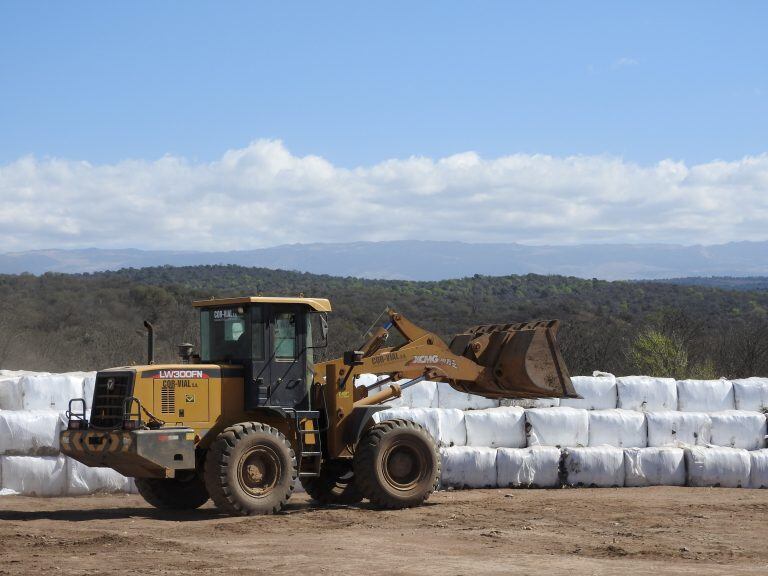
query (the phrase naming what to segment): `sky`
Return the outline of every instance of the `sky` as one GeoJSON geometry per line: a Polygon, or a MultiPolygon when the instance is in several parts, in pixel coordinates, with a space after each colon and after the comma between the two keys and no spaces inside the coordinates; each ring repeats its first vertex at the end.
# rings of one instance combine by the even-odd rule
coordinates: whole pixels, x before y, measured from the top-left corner
{"type": "Polygon", "coordinates": [[[48,2],[0,1],[0,252],[57,247],[244,249],[296,242],[426,239],[554,244],[625,242],[711,243],[768,239],[768,6],[765,2],[139,2],[48,2]]]}

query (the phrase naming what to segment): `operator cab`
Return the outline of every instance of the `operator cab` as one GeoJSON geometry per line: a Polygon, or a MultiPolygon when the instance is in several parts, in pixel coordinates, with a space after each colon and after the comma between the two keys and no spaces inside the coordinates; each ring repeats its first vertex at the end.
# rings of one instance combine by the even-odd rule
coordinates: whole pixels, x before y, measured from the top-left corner
{"type": "Polygon", "coordinates": [[[326,313],[332,310],[328,299],[309,298],[245,297],[197,301],[192,305],[200,310],[200,335],[201,339],[200,362],[224,365],[242,365],[244,369],[244,406],[247,411],[265,407],[289,408],[297,410],[311,410],[309,390],[312,383],[314,370],[313,349],[326,346],[327,328],[326,313]]]}

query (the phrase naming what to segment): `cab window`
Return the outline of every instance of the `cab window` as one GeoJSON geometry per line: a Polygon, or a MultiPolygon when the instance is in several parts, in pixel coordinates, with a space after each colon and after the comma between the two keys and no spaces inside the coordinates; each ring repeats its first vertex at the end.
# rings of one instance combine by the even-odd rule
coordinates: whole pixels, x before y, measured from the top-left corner
{"type": "Polygon", "coordinates": [[[297,332],[296,315],[293,313],[277,313],[275,316],[274,329],[274,355],[276,360],[294,360],[296,357],[296,348],[297,332]]]}
{"type": "Polygon", "coordinates": [[[250,358],[250,334],[248,328],[246,312],[241,308],[223,308],[219,309],[204,310],[201,313],[201,354],[203,361],[216,361],[242,360],[250,358]]]}

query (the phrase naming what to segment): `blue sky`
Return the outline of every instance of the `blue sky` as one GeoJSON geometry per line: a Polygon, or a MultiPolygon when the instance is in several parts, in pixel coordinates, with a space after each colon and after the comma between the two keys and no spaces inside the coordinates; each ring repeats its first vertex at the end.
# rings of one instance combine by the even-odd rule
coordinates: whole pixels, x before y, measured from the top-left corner
{"type": "Polygon", "coordinates": [[[668,158],[697,163],[765,152],[768,129],[768,5],[764,2],[403,2],[121,2],[5,2],[0,7],[0,99],[0,163],[28,154],[111,163],[126,158],[156,158],[168,153],[204,162],[259,138],[282,139],[295,154],[319,154],[340,166],[355,166],[414,155],[440,157],[471,149],[488,158],[513,153],[608,154],[645,164],[668,158]]]}
{"type": "Polygon", "coordinates": [[[165,2],[44,2],[0,1],[0,252],[56,247],[243,249],[297,242],[418,239],[511,242],[534,244],[643,243],[710,244],[742,240],[768,240],[768,2],[165,2]]]}

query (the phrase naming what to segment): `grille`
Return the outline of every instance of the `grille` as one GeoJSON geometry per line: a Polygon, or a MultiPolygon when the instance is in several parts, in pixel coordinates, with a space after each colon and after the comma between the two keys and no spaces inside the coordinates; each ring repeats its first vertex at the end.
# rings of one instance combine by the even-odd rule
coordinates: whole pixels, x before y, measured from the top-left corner
{"type": "Polygon", "coordinates": [[[121,427],[123,418],[124,402],[126,398],[132,395],[134,374],[130,373],[99,373],[96,378],[91,414],[90,425],[94,428],[106,428],[111,429],[121,427]],[[110,386],[110,380],[113,381],[110,386]]]}
{"type": "Polygon", "coordinates": [[[164,386],[161,391],[161,412],[167,414],[175,414],[175,386],[169,385],[171,386],[164,386]]]}

